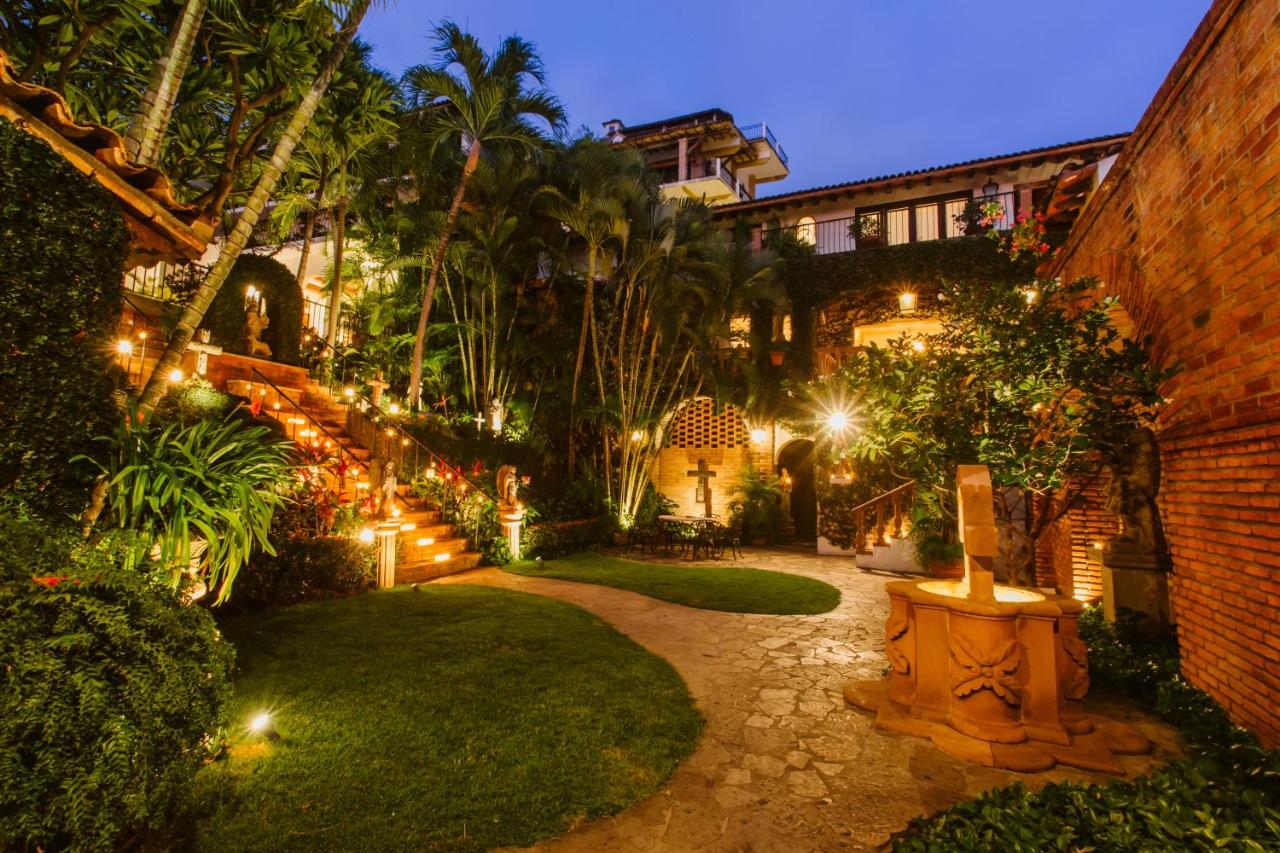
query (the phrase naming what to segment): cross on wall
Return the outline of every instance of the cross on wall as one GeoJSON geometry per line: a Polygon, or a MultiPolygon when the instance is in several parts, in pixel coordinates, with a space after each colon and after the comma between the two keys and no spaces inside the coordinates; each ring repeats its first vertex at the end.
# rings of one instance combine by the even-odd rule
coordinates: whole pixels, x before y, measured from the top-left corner
{"type": "Polygon", "coordinates": [[[698,468],[687,472],[688,477],[697,477],[697,484],[695,492],[695,501],[704,503],[704,516],[708,518],[712,517],[712,491],[709,479],[716,476],[716,472],[712,471],[707,465],[705,458],[699,458],[698,463],[698,468]]]}

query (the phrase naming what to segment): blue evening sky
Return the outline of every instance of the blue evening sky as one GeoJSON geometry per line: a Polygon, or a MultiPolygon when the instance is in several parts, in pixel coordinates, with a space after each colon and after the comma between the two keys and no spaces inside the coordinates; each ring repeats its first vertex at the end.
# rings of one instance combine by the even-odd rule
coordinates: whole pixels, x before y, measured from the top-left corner
{"type": "Polygon", "coordinates": [[[600,133],[602,121],[615,117],[630,125],[718,106],[732,112],[740,125],[766,120],[791,158],[790,178],[761,188],[762,195],[947,163],[1132,129],[1209,5],[1210,0],[996,0],[975,3],[949,0],[773,0],[620,2],[608,0],[396,0],[370,12],[360,36],[374,45],[376,63],[396,74],[413,64],[432,60],[429,35],[432,24],[450,16],[492,50],[501,37],[515,32],[536,44],[547,67],[549,85],[565,104],[573,126],[600,133]]]}

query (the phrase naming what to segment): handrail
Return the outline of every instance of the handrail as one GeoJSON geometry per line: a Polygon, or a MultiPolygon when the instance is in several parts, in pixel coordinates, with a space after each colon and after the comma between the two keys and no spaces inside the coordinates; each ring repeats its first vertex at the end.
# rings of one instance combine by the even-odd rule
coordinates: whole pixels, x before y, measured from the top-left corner
{"type": "Polygon", "coordinates": [[[371,401],[365,401],[367,405],[367,411],[371,411],[377,414],[379,418],[385,420],[404,439],[408,440],[421,450],[443,470],[451,473],[477,493],[482,495],[493,503],[498,504],[497,498],[488,491],[471,480],[462,470],[451,464],[424,444],[415,436],[410,433],[397,421],[371,401]]]}
{"type": "Polygon", "coordinates": [[[885,500],[890,499],[898,493],[908,490],[916,485],[916,480],[910,480],[888,491],[881,493],[875,497],[851,509],[850,512],[855,512],[864,511],[885,500]]]}
{"type": "Polygon", "coordinates": [[[255,367],[251,367],[252,372],[264,383],[270,386],[278,395],[292,406],[294,410],[306,417],[309,422],[320,430],[341,453],[350,457],[357,467],[363,467],[368,474],[368,466],[346,447],[321,423],[309,414],[295,401],[291,398],[278,386],[255,367]]]}

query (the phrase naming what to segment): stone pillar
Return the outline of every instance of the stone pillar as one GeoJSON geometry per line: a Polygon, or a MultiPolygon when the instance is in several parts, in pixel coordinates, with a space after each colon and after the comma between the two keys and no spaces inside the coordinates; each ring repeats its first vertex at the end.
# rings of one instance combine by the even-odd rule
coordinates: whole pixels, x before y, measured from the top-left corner
{"type": "Polygon", "coordinates": [[[377,543],[377,585],[379,589],[385,589],[393,587],[396,581],[396,561],[397,539],[399,531],[399,521],[390,520],[379,522],[374,530],[377,543]]]}
{"type": "Polygon", "coordinates": [[[677,180],[681,182],[687,180],[689,176],[688,163],[688,138],[681,138],[678,142],[678,163],[677,180]]]}
{"type": "Polygon", "coordinates": [[[513,559],[518,560],[521,555],[521,533],[524,510],[518,508],[511,510],[501,510],[500,515],[500,521],[507,539],[507,543],[513,559]]]}

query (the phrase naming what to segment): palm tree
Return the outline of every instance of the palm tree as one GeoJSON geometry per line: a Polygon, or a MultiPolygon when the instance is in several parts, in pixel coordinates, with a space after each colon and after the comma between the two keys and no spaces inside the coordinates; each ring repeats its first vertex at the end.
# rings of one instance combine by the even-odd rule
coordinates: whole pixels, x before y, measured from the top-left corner
{"type": "Polygon", "coordinates": [[[178,19],[172,29],[167,47],[153,68],[148,86],[132,119],[126,137],[126,147],[131,158],[138,164],[154,166],[158,160],[162,142],[167,130],[180,87],[191,58],[193,45],[207,6],[207,0],[186,0],[178,19]]]}
{"type": "Polygon", "coordinates": [[[524,147],[543,145],[546,136],[532,121],[541,118],[555,132],[563,126],[566,117],[560,104],[545,87],[544,69],[533,45],[517,36],[506,37],[492,57],[486,54],[476,38],[448,20],[435,28],[437,64],[412,66],[403,77],[413,105],[420,111],[429,148],[434,149],[441,141],[456,142],[468,152],[432,261],[417,325],[408,394],[411,407],[419,406],[423,355],[428,323],[439,275],[470,182],[486,144],[509,143],[524,147]]]}
{"type": "Polygon", "coordinates": [[[372,0],[352,0],[342,25],[320,69],[281,135],[234,227],[228,235],[217,260],[192,299],[179,316],[166,347],[138,400],[139,411],[145,417],[149,415],[164,393],[170,373],[178,367],[195,331],[212,301],[228,277],[240,253],[250,237],[281,177],[285,172],[294,149],[302,137],[353,40],[372,0]]]}

